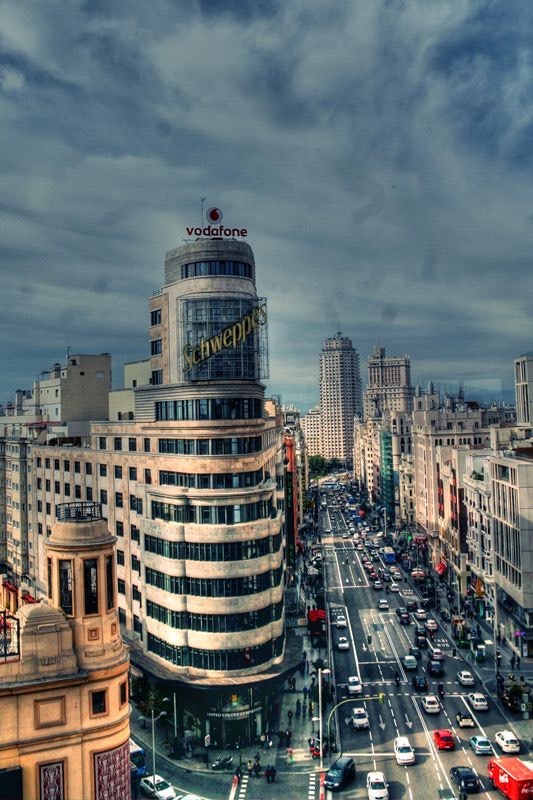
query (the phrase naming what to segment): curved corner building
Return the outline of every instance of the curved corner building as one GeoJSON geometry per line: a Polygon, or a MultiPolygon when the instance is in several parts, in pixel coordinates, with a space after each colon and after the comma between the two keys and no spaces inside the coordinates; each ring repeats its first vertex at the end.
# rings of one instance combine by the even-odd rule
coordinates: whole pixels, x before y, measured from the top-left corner
{"type": "Polygon", "coordinates": [[[273,678],[280,678],[284,653],[284,549],[281,514],[276,503],[276,465],[280,457],[280,420],[265,413],[263,377],[267,377],[267,308],[265,299],[257,296],[253,252],[247,244],[237,240],[198,239],[166,254],[164,287],[150,299],[151,385],[135,389],[135,426],[142,429],[143,449],[151,452],[150,482],[144,485],[144,512],[138,515],[144,583],[142,604],[145,654],[140,663],[160,678],[171,681],[167,688],[178,693],[178,702],[185,715],[184,725],[218,743],[252,741],[268,728],[273,678]]]}

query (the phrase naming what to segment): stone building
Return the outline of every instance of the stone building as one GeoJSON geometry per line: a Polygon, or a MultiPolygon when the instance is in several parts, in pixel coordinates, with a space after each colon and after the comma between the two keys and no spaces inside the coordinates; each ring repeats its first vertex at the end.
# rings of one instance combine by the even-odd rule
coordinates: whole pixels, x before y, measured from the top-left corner
{"type": "Polygon", "coordinates": [[[127,800],[130,796],[129,721],[128,675],[129,655],[121,637],[117,611],[115,546],[116,538],[110,534],[98,503],[74,503],[56,507],[58,518],[44,547],[47,581],[46,598],[38,603],[26,603],[13,615],[4,612],[0,643],[0,753],[0,799],[7,800],[27,798],[63,800],[127,800]]]}
{"type": "MultiPolygon", "coordinates": [[[[100,502],[109,526],[118,538],[117,559],[119,615],[136,670],[163,684],[165,693],[177,693],[180,726],[200,737],[209,733],[214,743],[253,741],[271,723],[275,687],[291,667],[290,650],[286,645],[284,597],[287,563],[283,524],[283,420],[280,408],[266,402],[263,378],[267,376],[267,304],[257,295],[255,261],[250,246],[238,240],[197,239],[167,253],[164,286],[149,299],[150,364],[134,368],[129,393],[112,400],[112,420],[92,423],[88,447],[34,446],[33,455],[34,552],[39,563],[44,564],[44,546],[56,505],[73,496],[100,502]]],[[[37,589],[44,590],[46,574],[37,575],[37,589]]]]}

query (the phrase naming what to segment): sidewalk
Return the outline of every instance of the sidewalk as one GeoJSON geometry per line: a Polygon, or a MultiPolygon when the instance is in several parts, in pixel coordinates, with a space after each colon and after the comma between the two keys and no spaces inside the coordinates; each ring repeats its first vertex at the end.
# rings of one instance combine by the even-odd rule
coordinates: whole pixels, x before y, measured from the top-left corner
{"type": "MultiPolygon", "coordinates": [[[[233,756],[233,764],[230,770],[222,770],[219,774],[234,772],[237,766],[241,766],[243,775],[247,775],[247,763],[259,753],[261,768],[260,776],[265,785],[264,770],[267,764],[274,765],[278,773],[301,772],[309,772],[319,768],[319,759],[312,759],[309,749],[308,740],[312,733],[318,731],[318,722],[314,723],[309,716],[309,700],[304,704],[303,686],[311,686],[311,677],[308,673],[304,676],[298,671],[295,676],[296,684],[294,691],[288,689],[286,682],[281,693],[276,699],[280,709],[275,731],[270,732],[272,746],[256,744],[237,749],[209,748],[209,762],[212,763],[218,755],[233,756]],[[289,728],[292,734],[290,744],[293,760],[288,760],[286,738],[278,736],[278,731],[284,733],[289,728]],[[296,708],[298,698],[302,706],[302,712],[297,717],[296,708]],[[293,713],[289,725],[289,711],[293,713]]],[[[176,759],[171,757],[171,738],[170,731],[156,722],[155,731],[156,757],[156,770],[164,774],[172,767],[192,772],[215,774],[206,764],[204,751],[201,757],[195,754],[192,758],[181,757],[176,759]]],[[[152,735],[150,720],[144,724],[137,719],[142,713],[133,706],[130,721],[131,737],[147,750],[146,759],[148,773],[152,773],[151,760],[152,735]]],[[[301,637],[302,643],[302,652],[306,651],[311,661],[318,657],[317,651],[311,649],[310,638],[306,635],[301,637]]],[[[312,715],[318,716],[317,702],[312,715]]],[[[328,707],[323,703],[324,717],[328,707]]],[[[249,780],[256,780],[253,776],[249,780]]]]}

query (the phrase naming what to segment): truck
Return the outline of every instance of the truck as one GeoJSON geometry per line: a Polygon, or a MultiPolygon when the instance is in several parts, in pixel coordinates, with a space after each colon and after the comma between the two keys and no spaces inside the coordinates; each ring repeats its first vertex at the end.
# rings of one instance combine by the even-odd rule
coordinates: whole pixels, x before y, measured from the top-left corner
{"type": "Polygon", "coordinates": [[[532,800],[533,796],[533,761],[528,761],[522,760],[516,757],[504,757],[489,760],[487,764],[488,775],[491,784],[510,800],[532,800]]]}

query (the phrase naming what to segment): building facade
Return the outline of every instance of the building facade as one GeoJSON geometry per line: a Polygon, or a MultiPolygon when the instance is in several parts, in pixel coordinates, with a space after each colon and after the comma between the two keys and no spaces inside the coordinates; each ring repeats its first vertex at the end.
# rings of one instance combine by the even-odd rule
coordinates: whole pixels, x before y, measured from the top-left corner
{"type": "Polygon", "coordinates": [[[353,457],[353,433],[354,417],[362,415],[362,400],[359,356],[350,339],[339,332],[334,336],[325,340],[320,359],[321,455],[328,459],[337,459],[351,466],[353,457]]]}
{"type": "MultiPolygon", "coordinates": [[[[192,729],[197,736],[210,734],[214,743],[253,741],[269,724],[274,685],[291,665],[286,646],[284,599],[287,559],[283,527],[282,410],[267,410],[262,379],[267,375],[267,302],[256,294],[254,254],[247,244],[234,240],[198,239],[166,254],[165,285],[149,299],[150,367],[148,384],[133,386],[133,417],[93,423],[88,448],[35,447],[33,476],[35,513],[34,550],[42,555],[56,504],[73,495],[100,502],[111,529],[118,538],[117,563],[119,614],[136,668],[177,694],[181,728],[192,729]]],[[[37,579],[42,590],[46,584],[42,572],[37,579]]]]}
{"type": "Polygon", "coordinates": [[[121,638],[116,601],[115,537],[110,534],[97,503],[73,503],[57,507],[57,519],[45,544],[46,598],[39,603],[24,603],[15,615],[5,614],[1,633],[0,684],[0,771],[0,797],[10,800],[29,798],[63,800],[126,800],[130,797],[129,718],[128,676],[129,656],[121,638]]]}

